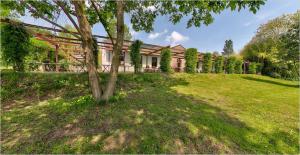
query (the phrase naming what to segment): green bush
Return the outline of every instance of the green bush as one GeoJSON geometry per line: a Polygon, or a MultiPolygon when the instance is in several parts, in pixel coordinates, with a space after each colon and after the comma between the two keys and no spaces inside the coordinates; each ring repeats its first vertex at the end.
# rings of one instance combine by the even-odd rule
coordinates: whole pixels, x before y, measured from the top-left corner
{"type": "Polygon", "coordinates": [[[30,35],[27,31],[23,25],[16,22],[11,23],[7,24],[1,26],[1,57],[3,61],[4,62],[8,65],[14,66],[13,67],[13,69],[17,71],[23,71],[24,69],[24,59],[26,55],[28,55],[29,51],[30,41],[30,35]]]}
{"type": "Polygon", "coordinates": [[[206,73],[210,73],[212,69],[212,54],[210,53],[205,53],[203,57],[203,72],[206,73]]]}
{"type": "Polygon", "coordinates": [[[195,73],[196,69],[196,67],[198,59],[198,54],[197,49],[193,48],[190,48],[186,50],[185,53],[185,57],[186,63],[185,61],[186,72],[189,73],[195,73]]]}
{"type": "Polygon", "coordinates": [[[130,47],[130,56],[132,65],[134,65],[134,71],[135,73],[139,72],[139,71],[141,67],[140,58],[141,60],[140,49],[141,45],[142,47],[143,42],[139,40],[135,40],[137,41],[134,41],[130,47]]]}
{"type": "Polygon", "coordinates": [[[263,65],[261,64],[263,63],[256,63],[256,73],[261,73],[263,65]]]}
{"type": "Polygon", "coordinates": [[[256,74],[256,71],[257,67],[255,62],[251,62],[249,66],[249,73],[252,74],[256,74]]]}
{"type": "Polygon", "coordinates": [[[223,56],[220,56],[216,57],[214,64],[215,68],[215,73],[223,73],[224,60],[223,56]]]}
{"type": "Polygon", "coordinates": [[[238,74],[242,74],[243,73],[242,64],[243,66],[243,61],[239,59],[238,58],[235,62],[235,73],[238,74]]]}
{"type": "Polygon", "coordinates": [[[169,48],[164,48],[166,49],[163,49],[161,53],[160,68],[162,72],[166,72],[167,73],[171,72],[171,52],[169,48]]]}
{"type": "Polygon", "coordinates": [[[235,64],[236,58],[234,57],[229,57],[226,62],[225,68],[226,72],[226,73],[231,74],[233,74],[235,71],[235,64]]]}

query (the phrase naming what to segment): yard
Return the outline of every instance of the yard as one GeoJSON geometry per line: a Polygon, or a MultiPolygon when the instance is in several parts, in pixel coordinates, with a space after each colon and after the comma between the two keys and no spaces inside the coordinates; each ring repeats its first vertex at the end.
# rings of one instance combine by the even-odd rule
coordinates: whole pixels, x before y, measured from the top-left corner
{"type": "MultiPolygon", "coordinates": [[[[118,85],[118,92],[109,104],[95,104],[89,95],[87,74],[50,74],[1,72],[1,153],[287,153],[294,154],[299,153],[299,87],[298,82],[287,81],[256,75],[193,74],[178,73],[169,75],[159,74],[120,74],[118,85]]],[[[106,75],[101,74],[102,82],[105,83],[106,75]]]]}

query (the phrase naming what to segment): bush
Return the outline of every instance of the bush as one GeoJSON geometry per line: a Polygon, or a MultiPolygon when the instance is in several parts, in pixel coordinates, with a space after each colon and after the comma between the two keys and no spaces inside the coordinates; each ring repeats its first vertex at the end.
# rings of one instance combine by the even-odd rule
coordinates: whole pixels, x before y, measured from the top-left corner
{"type": "Polygon", "coordinates": [[[223,56],[219,56],[217,57],[216,58],[214,63],[215,69],[215,73],[222,73],[223,72],[224,60],[223,56]]]}
{"type": "Polygon", "coordinates": [[[203,72],[206,73],[210,73],[212,69],[212,54],[210,53],[205,53],[203,57],[203,72]]]}
{"type": "Polygon", "coordinates": [[[134,41],[130,47],[130,56],[132,65],[134,65],[134,71],[135,73],[139,72],[140,68],[141,68],[140,59],[141,59],[140,52],[140,48],[143,43],[143,42],[139,40],[135,40],[137,41],[134,41]]]}
{"type": "Polygon", "coordinates": [[[167,73],[171,72],[171,52],[169,48],[166,48],[162,50],[161,55],[160,68],[162,72],[166,72],[167,73]]]}
{"type": "Polygon", "coordinates": [[[263,63],[256,63],[256,73],[261,73],[263,65],[261,64],[263,63]]]}
{"type": "Polygon", "coordinates": [[[1,57],[4,62],[8,65],[12,65],[14,70],[19,71],[23,71],[24,69],[24,59],[26,55],[28,55],[29,51],[30,39],[30,35],[27,31],[23,25],[16,22],[7,24],[1,26],[1,48],[2,46],[1,53],[1,57]]]}
{"type": "Polygon", "coordinates": [[[185,57],[186,63],[185,61],[186,72],[189,73],[195,73],[196,69],[196,67],[198,59],[198,54],[197,49],[193,48],[190,48],[186,50],[185,53],[185,57]]]}
{"type": "Polygon", "coordinates": [[[234,57],[229,57],[227,60],[225,67],[226,73],[231,74],[233,74],[235,71],[235,64],[236,58],[234,57]]]}
{"type": "Polygon", "coordinates": [[[249,66],[249,74],[256,74],[256,69],[257,67],[255,62],[251,62],[249,66]]]}
{"type": "Polygon", "coordinates": [[[242,64],[243,66],[243,61],[239,59],[235,61],[235,73],[238,74],[242,74],[243,73],[242,64]]]}

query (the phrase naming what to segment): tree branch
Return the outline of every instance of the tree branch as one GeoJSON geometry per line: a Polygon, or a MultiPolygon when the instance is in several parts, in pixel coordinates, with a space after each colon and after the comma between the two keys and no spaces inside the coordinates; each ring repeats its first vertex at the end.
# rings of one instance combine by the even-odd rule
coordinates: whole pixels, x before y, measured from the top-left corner
{"type": "Polygon", "coordinates": [[[98,9],[94,1],[95,0],[90,0],[92,4],[92,5],[96,12],[99,18],[99,19],[108,35],[113,45],[115,45],[114,40],[113,42],[113,38],[109,30],[108,26],[105,22],[105,21],[102,17],[99,10],[98,9]]]}
{"type": "Polygon", "coordinates": [[[64,12],[72,23],[80,35],[82,35],[82,34],[78,26],[75,21],[67,10],[66,8],[61,1],[54,0],[54,1],[57,5],[61,7],[64,12]]]}
{"type": "Polygon", "coordinates": [[[74,36],[79,39],[81,39],[81,37],[73,33],[62,26],[54,22],[47,18],[46,18],[39,13],[33,8],[29,5],[26,5],[23,0],[20,2],[23,3],[28,10],[32,13],[36,13],[40,18],[50,23],[51,24],[52,24],[58,27],[67,32],[68,32],[74,36]]]}

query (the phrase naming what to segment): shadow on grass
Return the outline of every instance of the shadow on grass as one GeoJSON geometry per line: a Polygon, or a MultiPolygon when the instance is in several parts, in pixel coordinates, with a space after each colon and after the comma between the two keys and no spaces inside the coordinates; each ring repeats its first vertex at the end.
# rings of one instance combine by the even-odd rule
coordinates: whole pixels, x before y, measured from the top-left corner
{"type": "Polygon", "coordinates": [[[271,80],[262,79],[251,77],[243,77],[244,79],[249,80],[261,82],[272,84],[283,86],[288,87],[299,88],[299,85],[287,84],[271,80]]]}
{"type": "Polygon", "coordinates": [[[190,84],[182,79],[178,79],[152,74],[146,75],[120,75],[118,85],[118,89],[127,92],[126,97],[114,103],[106,105],[97,105],[93,103],[89,96],[76,97],[72,99],[58,98],[53,98],[46,101],[37,103],[29,107],[17,108],[13,109],[2,114],[1,121],[2,135],[1,137],[2,153],[294,153],[299,151],[298,146],[297,137],[282,131],[277,131],[273,133],[263,133],[255,129],[248,126],[245,123],[226,113],[221,109],[201,100],[197,100],[192,96],[187,96],[176,92],[172,87],[178,85],[186,85],[190,84]],[[283,150],[281,146],[289,146],[295,150],[283,150]]]}

